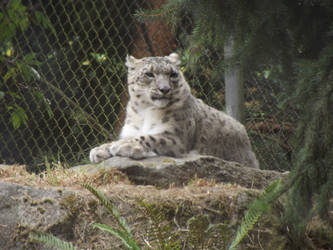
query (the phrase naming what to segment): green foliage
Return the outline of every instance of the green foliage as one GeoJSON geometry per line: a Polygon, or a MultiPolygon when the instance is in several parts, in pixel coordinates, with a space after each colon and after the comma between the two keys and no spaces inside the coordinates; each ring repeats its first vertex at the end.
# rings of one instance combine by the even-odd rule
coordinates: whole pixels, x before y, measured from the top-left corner
{"type": "Polygon", "coordinates": [[[229,241],[228,235],[228,229],[229,229],[227,225],[222,223],[216,224],[211,223],[207,214],[200,214],[194,216],[187,221],[187,230],[188,228],[187,238],[188,246],[192,249],[212,249],[212,248],[216,249],[225,248],[228,241],[229,241]]]}
{"type": "MultiPolygon", "coordinates": [[[[223,224],[211,224],[209,221],[208,215],[198,215],[191,218],[187,221],[187,226],[188,230],[183,243],[181,240],[181,236],[179,231],[173,228],[171,224],[166,217],[168,211],[161,206],[140,200],[138,201],[140,213],[144,216],[144,218],[149,220],[144,237],[146,246],[150,248],[157,249],[171,250],[182,249],[184,244],[189,246],[192,249],[206,249],[215,246],[223,246],[227,241],[227,237],[225,237],[227,230],[227,226],[223,224]]],[[[105,196],[92,186],[87,184],[81,185],[91,192],[95,197],[99,199],[104,206],[108,209],[115,220],[119,229],[108,225],[96,223],[92,226],[99,229],[110,233],[120,239],[127,249],[141,249],[133,236],[129,227],[124,218],[120,216],[119,212],[116,208],[105,196]]]]}
{"type": "Polygon", "coordinates": [[[236,237],[230,245],[229,250],[234,249],[238,246],[241,241],[253,228],[263,214],[269,211],[273,203],[281,194],[281,188],[282,186],[281,179],[272,182],[268,187],[267,186],[261,194],[260,197],[250,204],[248,209],[240,226],[237,231],[236,237]]]}
{"type": "Polygon", "coordinates": [[[47,246],[52,248],[53,249],[73,250],[74,250],[78,249],[70,242],[67,242],[60,239],[52,235],[48,234],[45,234],[39,233],[37,234],[30,234],[30,238],[38,242],[43,243],[47,246]]]}
{"type": "Polygon", "coordinates": [[[27,125],[28,116],[25,111],[22,107],[16,104],[13,106],[8,106],[7,108],[10,112],[11,110],[11,118],[12,124],[15,130],[21,126],[21,123],[25,123],[23,124],[27,125]]]}
{"type": "Polygon", "coordinates": [[[281,53],[287,54],[289,50],[289,45],[285,42],[290,40],[286,28],[290,21],[288,10],[287,6],[281,1],[274,1],[274,3],[267,1],[256,0],[252,1],[240,0],[235,1],[231,0],[222,1],[212,0],[207,1],[169,0],[161,9],[146,11],[139,11],[136,15],[139,20],[153,20],[157,18],[166,18],[175,28],[179,32],[187,32],[181,41],[185,47],[185,53],[190,53],[193,64],[201,57],[219,53],[223,54],[223,49],[225,41],[231,34],[236,42],[237,52],[235,57],[231,61],[240,63],[247,68],[252,68],[261,64],[267,64],[274,59],[274,63],[281,53]],[[179,17],[191,18],[194,24],[189,27],[180,27],[189,23],[179,17]],[[173,17],[178,15],[178,19],[173,17]],[[279,44],[275,41],[281,41],[279,44]]]}
{"type": "Polygon", "coordinates": [[[147,230],[147,234],[149,245],[155,248],[167,250],[168,249],[181,249],[180,243],[178,239],[178,234],[172,231],[171,224],[166,221],[165,214],[166,212],[160,207],[155,204],[150,204],[143,201],[139,201],[139,206],[140,204],[141,211],[145,217],[149,219],[149,226],[147,230]]]}
{"type": "Polygon", "coordinates": [[[198,215],[191,218],[187,221],[187,227],[189,231],[188,235],[188,239],[190,247],[193,248],[195,247],[201,249],[205,249],[207,243],[209,239],[209,224],[210,226],[208,215],[204,214],[205,215],[198,215]]]}
{"type": "MultiPolygon", "coordinates": [[[[168,0],[165,6],[160,9],[137,14],[145,18],[150,18],[176,16],[184,17],[181,22],[174,24],[179,35],[181,43],[185,50],[184,55],[189,55],[188,65],[194,64],[199,65],[200,69],[208,72],[205,65],[212,63],[222,66],[214,68],[221,71],[228,65],[234,63],[240,64],[250,85],[253,79],[258,80],[261,89],[272,92],[274,82],[278,81],[280,86],[277,98],[278,102],[274,109],[265,110],[261,109],[253,113],[263,118],[264,124],[269,117],[273,120],[281,119],[292,110],[292,117],[289,121],[297,122],[296,136],[291,148],[288,144],[292,141],[282,136],[274,139],[286,149],[286,157],[293,165],[292,174],[284,191],[292,186],[284,216],[290,230],[302,235],[307,224],[314,215],[318,214],[324,216],[328,214],[328,204],[332,196],[333,135],[333,96],[332,92],[333,82],[333,29],[333,13],[332,2],[327,0],[319,1],[290,1],[232,0],[220,1],[214,0],[204,1],[168,0]],[[235,42],[235,55],[230,61],[220,62],[224,59],[215,55],[223,55],[223,47],[226,41],[231,35],[235,42]],[[195,24],[187,26],[185,18],[189,17],[195,24]],[[199,61],[207,56],[210,60],[199,61]],[[254,73],[258,75],[253,78],[254,73]]],[[[295,126],[291,126],[288,134],[295,134],[293,130],[295,126]]],[[[255,96],[257,102],[262,102],[263,97],[255,96]]],[[[178,19],[171,17],[170,22],[178,19]]],[[[257,220],[255,215],[252,219],[257,220]]]]}
{"type": "Polygon", "coordinates": [[[137,244],[133,238],[132,238],[133,236],[128,234],[127,232],[119,230],[107,225],[95,223],[92,227],[97,228],[103,231],[109,232],[110,233],[118,238],[123,242],[124,246],[128,249],[132,249],[137,250],[141,249],[137,244]]]}
{"type": "Polygon", "coordinates": [[[35,12],[35,18],[31,18],[31,14],[27,7],[22,4],[21,0],[10,0],[4,8],[0,12],[0,65],[4,67],[0,71],[0,77],[2,77],[2,81],[0,87],[0,102],[4,102],[9,112],[11,113],[11,121],[14,129],[18,128],[23,124],[27,126],[28,116],[25,110],[21,105],[17,104],[22,98],[17,89],[21,87],[30,89],[37,97],[39,102],[42,102],[47,109],[49,116],[51,116],[52,112],[46,98],[43,95],[40,90],[30,85],[29,85],[32,81],[40,79],[40,76],[34,67],[41,65],[34,53],[30,53],[23,55],[18,53],[13,46],[13,40],[18,32],[25,32],[31,24],[31,23],[40,24],[45,28],[53,28],[47,17],[38,11],[35,12]],[[18,83],[22,80],[25,84],[18,83]],[[16,85],[14,88],[10,85],[16,85]]]}
{"type": "Polygon", "coordinates": [[[108,209],[111,215],[112,215],[120,229],[117,229],[107,225],[103,224],[97,224],[99,223],[94,224],[94,227],[98,228],[101,230],[106,231],[112,234],[121,240],[126,247],[126,248],[136,250],[140,249],[140,248],[136,242],[127,223],[124,218],[120,216],[119,212],[115,206],[100,192],[92,186],[88,184],[82,184],[82,186],[91,192],[95,197],[99,199],[102,204],[108,209]]]}
{"type": "Polygon", "coordinates": [[[146,230],[145,242],[150,248],[157,249],[173,250],[178,249],[224,249],[229,241],[229,235],[230,228],[225,223],[219,223],[215,224],[211,223],[208,214],[198,214],[188,219],[186,223],[186,229],[181,229],[176,220],[176,218],[173,219],[178,228],[175,228],[169,217],[170,213],[167,208],[157,204],[146,202],[141,200],[139,201],[140,211],[144,217],[150,220],[146,230]]]}
{"type": "MultiPolygon", "coordinates": [[[[2,58],[0,57],[0,64],[2,59],[3,59],[3,63],[7,66],[8,70],[3,77],[3,85],[11,85],[10,80],[14,82],[22,77],[23,81],[27,83],[31,82],[33,80],[38,80],[40,77],[37,71],[32,66],[38,66],[39,62],[36,58],[35,54],[29,53],[21,58],[20,60],[16,60],[15,63],[9,63],[8,59],[4,57],[2,58]]],[[[12,91],[7,87],[7,91],[2,91],[4,101],[9,100],[13,100],[7,102],[7,109],[11,114],[11,119],[14,130],[18,128],[23,124],[27,126],[28,116],[24,108],[20,104],[14,103],[23,100],[19,93],[12,91]]],[[[35,88],[31,88],[31,90],[36,96],[36,101],[46,107],[49,116],[53,115],[51,110],[49,104],[43,94],[39,90],[35,88]]],[[[27,85],[23,87],[30,88],[27,85]]],[[[13,48],[6,48],[9,50],[13,48]]]]}
{"type": "Polygon", "coordinates": [[[29,23],[29,14],[26,7],[22,5],[21,0],[10,0],[7,4],[6,9],[6,13],[0,12],[0,30],[2,31],[0,34],[0,44],[9,41],[15,36],[18,29],[24,30],[28,27],[29,23]]]}
{"type": "Polygon", "coordinates": [[[51,23],[45,15],[39,11],[34,11],[34,13],[30,13],[30,11],[26,6],[22,4],[21,0],[9,0],[5,6],[0,13],[0,30],[2,31],[0,34],[0,43],[1,47],[6,43],[11,42],[16,35],[18,31],[25,31],[29,26],[32,22],[37,24],[41,24],[45,28],[49,28],[53,30],[51,23]],[[3,13],[2,11],[5,10],[3,13]]]}
{"type": "Polygon", "coordinates": [[[303,115],[301,117],[296,132],[295,142],[296,146],[295,157],[294,162],[295,168],[292,173],[295,178],[295,184],[289,195],[289,203],[286,208],[285,219],[289,226],[295,230],[297,234],[302,235],[307,224],[313,216],[318,214],[324,218],[328,216],[329,201],[333,196],[333,133],[333,46],[331,42],[322,51],[319,57],[315,59],[305,60],[300,61],[297,66],[298,74],[297,90],[295,94],[295,98],[303,115]]]}

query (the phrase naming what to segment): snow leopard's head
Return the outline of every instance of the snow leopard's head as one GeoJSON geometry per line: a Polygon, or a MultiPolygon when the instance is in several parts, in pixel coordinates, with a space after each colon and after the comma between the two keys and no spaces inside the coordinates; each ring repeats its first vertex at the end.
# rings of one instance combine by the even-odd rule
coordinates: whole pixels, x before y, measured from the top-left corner
{"type": "Polygon", "coordinates": [[[137,59],[132,56],[127,56],[126,65],[128,68],[128,84],[130,97],[136,101],[138,105],[142,104],[146,106],[153,106],[159,108],[172,107],[181,106],[184,100],[186,99],[190,92],[189,88],[179,67],[180,61],[178,54],[173,53],[168,56],[160,57],[145,57],[141,59],[137,59]]]}

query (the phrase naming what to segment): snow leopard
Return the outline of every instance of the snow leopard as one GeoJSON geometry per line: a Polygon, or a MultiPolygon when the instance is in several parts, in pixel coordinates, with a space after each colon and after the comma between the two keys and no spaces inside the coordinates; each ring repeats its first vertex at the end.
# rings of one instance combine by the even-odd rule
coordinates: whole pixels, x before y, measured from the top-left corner
{"type": "Polygon", "coordinates": [[[214,156],[224,160],[237,162],[248,167],[259,168],[258,162],[252,149],[246,129],[241,123],[225,113],[207,105],[202,100],[195,97],[191,92],[190,86],[185,79],[180,66],[181,62],[178,54],[172,52],[169,56],[146,57],[139,59],[128,55],[125,64],[128,69],[128,87],[129,97],[124,124],[119,135],[119,139],[91,149],[89,157],[91,162],[96,163],[115,156],[127,157],[138,160],[158,156],[183,157],[192,152],[204,155],[214,156]]]}

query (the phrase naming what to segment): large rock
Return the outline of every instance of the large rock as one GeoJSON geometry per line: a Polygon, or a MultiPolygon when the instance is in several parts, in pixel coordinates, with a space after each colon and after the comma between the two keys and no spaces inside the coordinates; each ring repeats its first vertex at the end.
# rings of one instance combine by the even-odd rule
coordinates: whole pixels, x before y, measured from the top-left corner
{"type": "MultiPolygon", "coordinates": [[[[156,225],[152,229],[152,220],[157,218],[159,226],[163,227],[162,232],[165,236],[166,230],[176,233],[182,245],[181,249],[195,249],[198,244],[205,249],[226,249],[235,235],[236,230],[242,219],[249,203],[258,196],[260,189],[276,178],[283,177],[281,173],[241,167],[238,163],[227,162],[213,157],[193,155],[183,159],[176,159],[164,157],[154,158],[138,161],[117,157],[95,165],[90,164],[69,169],[56,169],[39,175],[29,174],[23,166],[0,166],[0,249],[51,249],[30,240],[29,233],[38,231],[48,233],[71,242],[80,249],[124,249],[122,242],[109,234],[93,228],[93,223],[102,223],[117,227],[112,215],[86,190],[81,187],[80,183],[91,183],[107,196],[118,209],[121,215],[129,224],[135,239],[142,248],[157,249],[156,236],[150,234],[156,231],[156,225]],[[142,205],[141,201],[151,205],[153,214],[149,214],[142,205]],[[198,241],[206,240],[205,247],[198,241]],[[131,185],[125,175],[130,179],[131,185]]],[[[281,215],[280,206],[274,206],[269,216],[260,221],[260,225],[250,232],[241,245],[241,249],[288,249],[289,236],[284,231],[279,221],[281,215]]],[[[308,236],[312,237],[311,244],[316,243],[317,249],[327,249],[327,243],[331,236],[329,231],[325,230],[325,221],[319,220],[308,229],[308,236]]]]}
{"type": "Polygon", "coordinates": [[[203,178],[216,181],[218,183],[234,183],[249,188],[262,188],[266,186],[275,179],[285,176],[285,174],[279,172],[249,168],[243,166],[238,163],[225,161],[216,157],[192,154],[184,158],[158,157],[150,158],[142,160],[134,160],[122,157],[117,157],[111,158],[98,164],[91,164],[83,165],[72,168],[75,171],[82,171],[86,173],[95,173],[99,171],[104,171],[112,169],[116,169],[126,174],[133,184],[147,185],[153,185],[159,187],[166,188],[171,185],[180,186],[187,184],[194,178],[203,178]]]}
{"type": "Polygon", "coordinates": [[[27,232],[37,229],[40,231],[52,231],[52,229],[62,224],[62,233],[66,233],[71,227],[68,222],[66,227],[65,222],[68,217],[68,211],[60,203],[69,192],[57,191],[51,188],[41,189],[43,188],[32,188],[27,186],[3,182],[0,181],[0,249],[19,249],[24,248],[19,239],[20,231],[28,230],[27,232]]]}
{"type": "Polygon", "coordinates": [[[152,158],[139,161],[118,157],[109,159],[99,164],[87,164],[58,172],[41,174],[42,178],[37,175],[29,175],[22,166],[0,166],[0,212],[0,249],[44,249],[43,246],[34,243],[28,238],[29,233],[34,231],[47,232],[72,242],[84,249],[99,248],[122,249],[121,242],[91,227],[94,222],[113,224],[112,217],[101,206],[97,206],[92,195],[77,184],[92,181],[94,186],[98,186],[117,207],[126,219],[136,223],[130,225],[136,234],[141,236],[146,233],[144,229],[147,223],[138,212],[138,200],[155,203],[163,209],[165,205],[180,227],[186,228],[187,220],[194,215],[211,213],[217,224],[222,219],[229,221],[231,234],[241,217],[246,206],[259,192],[254,188],[261,188],[274,179],[281,177],[280,173],[272,171],[265,171],[243,167],[236,163],[224,161],[215,157],[195,155],[191,155],[186,158],[180,159],[165,157],[152,158]],[[110,181],[105,181],[105,175],[115,172],[127,176],[131,183],[125,182],[110,184],[110,181]],[[214,184],[221,182],[226,182],[240,185],[234,185],[214,184]],[[161,186],[166,189],[160,190],[161,186]]]}
{"type": "MultiPolygon", "coordinates": [[[[111,215],[103,206],[98,204],[93,196],[85,190],[78,188],[42,186],[27,186],[0,181],[0,250],[25,249],[50,249],[29,239],[29,234],[35,231],[49,233],[66,241],[70,241],[80,249],[125,249],[120,240],[99,230],[93,229],[93,223],[102,223],[117,227],[111,215]]],[[[118,183],[101,186],[97,188],[104,193],[120,211],[121,216],[125,218],[140,245],[144,245],[142,238],[149,239],[149,216],[143,212],[139,201],[143,200],[149,204],[154,204],[167,214],[164,223],[168,223],[181,233],[187,231],[187,222],[191,217],[202,214],[207,215],[211,223],[227,223],[228,227],[225,233],[229,240],[242,216],[247,204],[256,197],[257,191],[244,189],[237,186],[205,185],[193,185],[189,187],[179,188],[174,187],[169,189],[161,190],[151,186],[138,186],[118,183]]]]}

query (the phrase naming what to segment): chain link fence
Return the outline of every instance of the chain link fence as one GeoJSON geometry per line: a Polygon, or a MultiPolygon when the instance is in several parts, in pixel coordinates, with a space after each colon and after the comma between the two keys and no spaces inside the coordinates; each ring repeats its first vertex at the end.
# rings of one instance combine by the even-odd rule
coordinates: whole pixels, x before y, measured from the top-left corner
{"type": "MultiPolygon", "coordinates": [[[[8,164],[18,163],[41,167],[46,161],[61,161],[70,165],[87,162],[89,151],[92,147],[113,139],[117,134],[122,124],[127,99],[125,57],[127,53],[137,57],[168,54],[177,50],[182,56],[186,76],[196,96],[203,99],[207,103],[219,109],[224,109],[224,95],[223,74],[218,62],[223,61],[223,55],[207,56],[202,67],[199,63],[194,69],[186,70],[187,57],[182,53],[185,45],[181,37],[190,32],[191,18],[186,16],[183,29],[171,31],[168,25],[162,20],[151,23],[138,22],[133,15],[138,9],[158,7],[164,1],[100,0],[71,0],[35,1],[29,0],[22,3],[38,22],[31,21],[29,26],[24,31],[18,32],[2,51],[7,61],[15,63],[16,58],[22,58],[27,55],[34,55],[34,60],[39,63],[32,63],[29,69],[32,76],[23,78],[18,74],[13,77],[7,77],[11,67],[5,67],[0,71],[1,89],[6,94],[0,101],[0,162],[8,164]]],[[[278,81],[272,82],[269,76],[272,72],[255,73],[245,81],[247,119],[246,123],[253,146],[261,164],[261,168],[282,170],[289,168],[292,150],[290,140],[297,114],[291,110],[283,112],[279,98],[284,89],[278,81]]]]}

